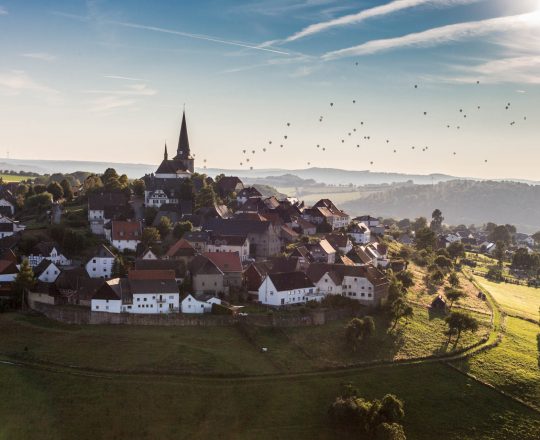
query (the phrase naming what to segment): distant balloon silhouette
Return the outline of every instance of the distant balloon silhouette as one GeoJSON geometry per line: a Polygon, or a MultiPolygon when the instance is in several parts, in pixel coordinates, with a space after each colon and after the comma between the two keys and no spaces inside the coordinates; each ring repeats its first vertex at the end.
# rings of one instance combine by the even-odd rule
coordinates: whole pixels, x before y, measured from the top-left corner
{"type": "Polygon", "coordinates": [[[287,122],[287,126],[290,126],[291,125],[290,122],[287,122]]]}
{"type": "Polygon", "coordinates": [[[414,88],[417,89],[418,87],[418,85],[414,85],[414,88]]]}

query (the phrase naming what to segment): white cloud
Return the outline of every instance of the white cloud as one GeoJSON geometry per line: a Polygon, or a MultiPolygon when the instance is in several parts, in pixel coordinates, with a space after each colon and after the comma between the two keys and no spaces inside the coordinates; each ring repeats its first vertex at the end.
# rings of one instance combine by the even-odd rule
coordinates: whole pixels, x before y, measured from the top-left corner
{"type": "Polygon", "coordinates": [[[38,82],[33,79],[24,71],[13,70],[9,72],[0,73],[0,93],[7,95],[18,95],[25,92],[38,92],[50,96],[59,94],[60,93],[56,90],[38,82]]]}
{"type": "Polygon", "coordinates": [[[27,53],[21,54],[21,56],[33,59],[50,62],[55,60],[58,58],[57,57],[51,54],[46,53],[42,52],[36,52],[32,53],[27,53]]]}
{"type": "Polygon", "coordinates": [[[125,96],[153,96],[157,94],[157,90],[153,89],[149,87],[143,83],[138,84],[132,84],[126,85],[124,89],[114,90],[87,90],[83,93],[92,94],[99,94],[125,96]]]}
{"type": "Polygon", "coordinates": [[[8,15],[8,11],[4,6],[0,6],[0,16],[4,15],[8,15]]]}
{"type": "Polygon", "coordinates": [[[122,98],[114,95],[105,96],[94,99],[88,102],[89,106],[89,110],[92,112],[102,112],[124,107],[130,107],[137,104],[137,100],[133,99],[122,98]]]}
{"type": "Polygon", "coordinates": [[[109,74],[110,75],[103,75],[104,78],[121,80],[132,81],[144,81],[143,79],[139,78],[129,77],[117,75],[113,75],[109,74]]]}
{"type": "Polygon", "coordinates": [[[483,0],[394,0],[389,3],[363,10],[357,13],[352,14],[322,22],[317,23],[310,25],[298,32],[281,41],[285,43],[294,41],[309,36],[337,27],[347,26],[360,23],[368,19],[378,17],[385,16],[403,10],[423,6],[440,7],[444,7],[478,2],[483,0]]]}
{"type": "Polygon", "coordinates": [[[374,40],[355,46],[339,50],[329,52],[323,55],[323,60],[331,60],[346,57],[367,55],[389,50],[410,47],[429,47],[447,43],[485,35],[493,33],[513,31],[515,30],[520,31],[534,28],[538,26],[539,12],[530,13],[511,16],[506,16],[478,21],[453,24],[427,30],[422,32],[414,33],[395,38],[374,40]]]}
{"type": "Polygon", "coordinates": [[[473,66],[455,66],[456,69],[466,71],[466,75],[454,78],[454,81],[472,83],[479,80],[483,83],[505,83],[528,84],[540,84],[540,55],[535,56],[526,56],[512,57],[488,61],[484,63],[473,66]]]}

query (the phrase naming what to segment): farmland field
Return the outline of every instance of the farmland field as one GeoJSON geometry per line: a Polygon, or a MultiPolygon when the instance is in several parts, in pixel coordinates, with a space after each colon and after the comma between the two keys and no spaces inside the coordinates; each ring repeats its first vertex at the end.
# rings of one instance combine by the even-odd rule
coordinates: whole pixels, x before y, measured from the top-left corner
{"type": "Polygon", "coordinates": [[[1,179],[5,182],[19,182],[24,180],[33,179],[33,177],[24,175],[20,175],[2,174],[0,172],[0,179],[1,179]]]}
{"type": "Polygon", "coordinates": [[[482,287],[489,291],[505,313],[529,319],[537,319],[540,305],[540,289],[538,288],[524,286],[501,282],[497,283],[489,281],[482,277],[475,276],[476,282],[482,287]]]}

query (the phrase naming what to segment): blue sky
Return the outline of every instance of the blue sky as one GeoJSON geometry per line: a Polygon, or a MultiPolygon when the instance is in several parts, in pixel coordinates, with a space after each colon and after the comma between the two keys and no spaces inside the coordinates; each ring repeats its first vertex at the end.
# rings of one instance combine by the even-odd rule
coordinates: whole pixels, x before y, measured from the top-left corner
{"type": "Polygon", "coordinates": [[[508,177],[538,179],[540,119],[540,0],[458,0],[336,1],[328,0],[100,1],[0,1],[0,155],[14,158],[159,163],[166,140],[172,150],[177,140],[182,107],[185,102],[191,143],[198,166],[237,168],[303,168],[311,166],[423,173],[436,172],[490,178],[508,177]]]}

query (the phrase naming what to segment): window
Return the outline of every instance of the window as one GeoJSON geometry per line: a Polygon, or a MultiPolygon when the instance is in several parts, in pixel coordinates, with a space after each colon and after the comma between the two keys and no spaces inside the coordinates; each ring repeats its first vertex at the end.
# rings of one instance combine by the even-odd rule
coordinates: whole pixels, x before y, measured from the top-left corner
{"type": "Polygon", "coordinates": [[[96,259],[93,259],[92,262],[95,263],[96,263],[96,259]]]}
{"type": "Polygon", "coordinates": [[[137,301],[140,301],[140,298],[137,297],[137,301]]]}
{"type": "Polygon", "coordinates": [[[100,309],[99,308],[98,304],[97,306],[96,304],[96,310],[100,309]]]}
{"type": "Polygon", "coordinates": [[[144,301],[147,301],[147,298],[145,296],[144,301]]]}

